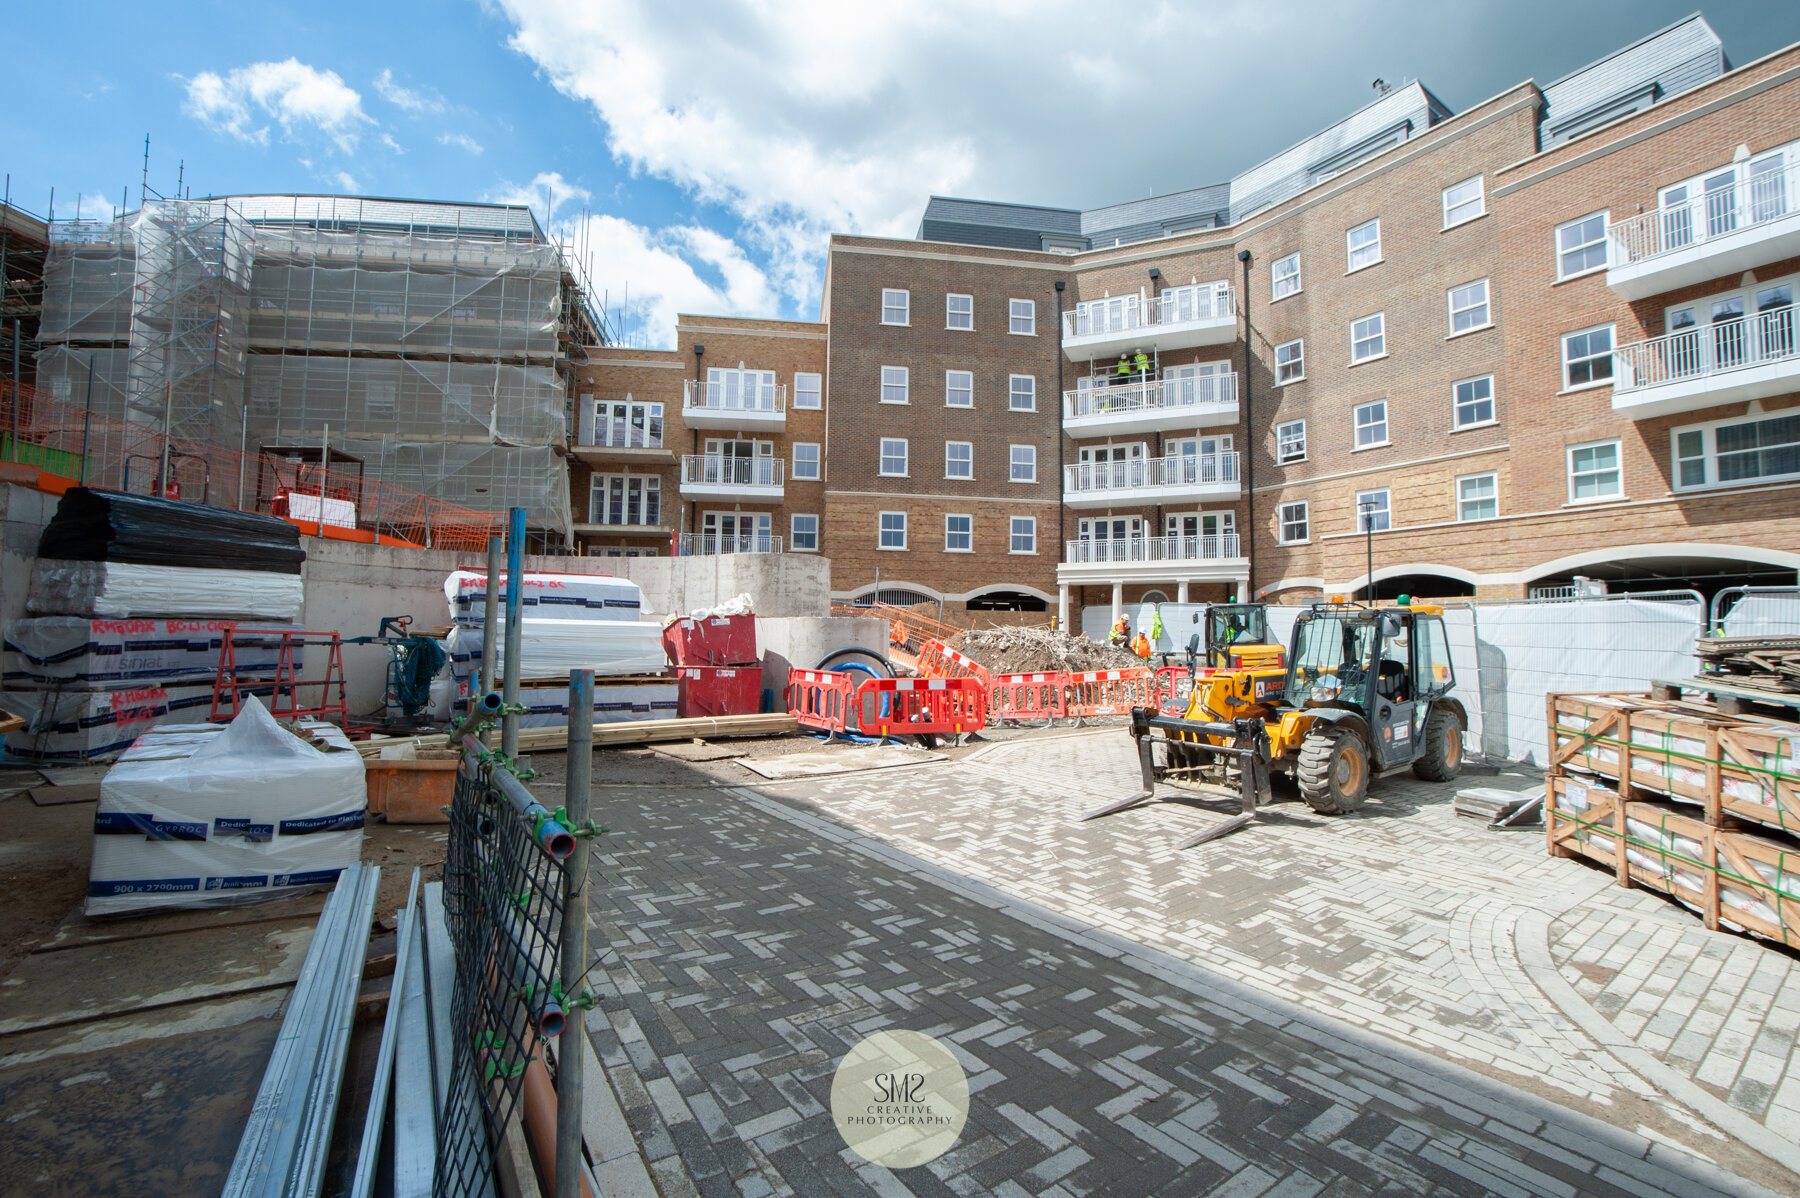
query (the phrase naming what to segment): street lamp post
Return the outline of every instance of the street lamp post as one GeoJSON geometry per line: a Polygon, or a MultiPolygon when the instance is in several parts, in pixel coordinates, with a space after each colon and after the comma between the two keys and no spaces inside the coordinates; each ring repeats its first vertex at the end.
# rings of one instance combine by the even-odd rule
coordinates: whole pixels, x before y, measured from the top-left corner
{"type": "Polygon", "coordinates": [[[1359,501],[1359,510],[1364,527],[1366,551],[1366,573],[1365,596],[1371,607],[1375,600],[1373,580],[1372,549],[1373,516],[1377,506],[1373,499],[1359,501]]]}

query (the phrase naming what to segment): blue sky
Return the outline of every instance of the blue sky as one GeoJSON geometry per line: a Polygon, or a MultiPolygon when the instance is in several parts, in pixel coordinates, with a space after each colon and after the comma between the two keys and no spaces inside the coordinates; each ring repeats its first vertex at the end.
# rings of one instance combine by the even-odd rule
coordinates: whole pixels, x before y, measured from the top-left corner
{"type": "MultiPolygon", "coordinates": [[[[1370,81],[1418,78],[1459,111],[1529,76],[1544,83],[1692,11],[1686,0],[1340,3],[1335,0],[1219,0],[1204,4],[1051,0],[873,6],[830,0],[758,0],[651,5],[618,0],[474,0],[240,5],[197,0],[175,9],[141,4],[19,9],[10,16],[12,131],[1,163],[19,205],[43,214],[54,186],[56,216],[109,214],[125,190],[135,206],[147,133],[152,189],[173,193],[179,163],[194,194],[298,191],[529,202],[556,230],[579,237],[615,313],[628,286],[632,344],[670,344],[678,310],[816,318],[825,238],[831,230],[909,237],[931,192],[1084,207],[1222,180],[1368,102],[1370,81]]],[[[1800,4],[1734,2],[1704,10],[1737,66],[1800,39],[1800,4]]]]}

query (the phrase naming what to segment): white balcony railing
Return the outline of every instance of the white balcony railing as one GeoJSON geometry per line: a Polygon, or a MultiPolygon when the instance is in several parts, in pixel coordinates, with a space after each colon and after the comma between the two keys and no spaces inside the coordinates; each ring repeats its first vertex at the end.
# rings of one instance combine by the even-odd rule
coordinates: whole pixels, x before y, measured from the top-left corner
{"type": "Polygon", "coordinates": [[[1717,322],[1618,347],[1615,351],[1614,393],[1628,393],[1655,386],[1705,377],[1800,357],[1800,344],[1796,343],[1794,308],[1784,307],[1750,316],[1717,322]]]}
{"type": "Polygon", "coordinates": [[[727,534],[703,533],[681,533],[678,544],[678,553],[683,556],[705,556],[758,553],[762,554],[783,552],[783,538],[765,533],[727,534]]]}
{"type": "Polygon", "coordinates": [[[785,408],[786,387],[766,380],[764,372],[730,370],[723,372],[720,377],[703,380],[686,380],[684,394],[684,410],[727,413],[738,412],[768,415],[781,414],[785,408]]]}
{"type": "Polygon", "coordinates": [[[1614,269],[1667,254],[1800,212],[1800,164],[1758,171],[1752,163],[1747,178],[1707,191],[1700,182],[1689,188],[1700,193],[1689,199],[1608,224],[1609,266],[1614,269]]]}
{"type": "Polygon", "coordinates": [[[1065,564],[1139,563],[1144,562],[1182,562],[1236,558],[1240,556],[1239,539],[1235,533],[1201,536],[1136,537],[1104,540],[1083,539],[1066,542],[1065,564]]]}
{"type": "Polygon", "coordinates": [[[1232,452],[1201,455],[1171,455],[1160,458],[1143,458],[1124,461],[1079,463],[1065,468],[1064,489],[1066,493],[1090,493],[1151,488],[1236,483],[1238,479],[1238,454],[1232,452]]]}
{"type": "Polygon", "coordinates": [[[1127,332],[1148,326],[1185,324],[1234,317],[1231,285],[1223,281],[1170,288],[1155,297],[1142,291],[1081,302],[1063,316],[1065,338],[1069,339],[1127,332]]]}
{"type": "Polygon", "coordinates": [[[783,485],[783,460],[771,457],[731,457],[719,455],[683,455],[682,460],[682,483],[700,486],[779,487],[783,485]]]}
{"type": "Polygon", "coordinates": [[[1236,373],[1219,374],[1150,380],[1080,389],[1064,392],[1065,419],[1131,414],[1173,409],[1234,409],[1237,402],[1236,373]]]}

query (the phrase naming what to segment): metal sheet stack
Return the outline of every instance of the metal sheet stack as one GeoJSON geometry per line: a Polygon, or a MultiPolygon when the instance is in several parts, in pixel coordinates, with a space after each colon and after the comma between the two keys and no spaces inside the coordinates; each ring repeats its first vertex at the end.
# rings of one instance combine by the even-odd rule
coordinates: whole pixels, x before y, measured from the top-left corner
{"type": "MultiPolygon", "coordinates": [[[[43,763],[70,763],[114,758],[155,723],[169,718],[203,720],[209,714],[224,628],[237,619],[262,627],[288,626],[301,613],[303,552],[297,527],[272,517],[94,488],[72,488],[41,535],[27,600],[28,618],[8,622],[4,632],[6,707],[26,719],[26,727],[7,736],[8,755],[43,763]]],[[[272,669],[281,647],[279,635],[238,641],[240,677],[272,669]]]]}

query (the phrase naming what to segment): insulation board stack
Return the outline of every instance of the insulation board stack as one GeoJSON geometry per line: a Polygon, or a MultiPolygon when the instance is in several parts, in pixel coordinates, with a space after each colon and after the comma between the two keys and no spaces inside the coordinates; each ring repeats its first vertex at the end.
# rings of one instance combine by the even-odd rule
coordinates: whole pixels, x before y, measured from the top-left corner
{"type": "Polygon", "coordinates": [[[1709,930],[1724,927],[1746,931],[1791,946],[1800,946],[1800,816],[1800,723],[1727,715],[1695,701],[1665,701],[1638,694],[1551,694],[1546,698],[1550,760],[1545,809],[1547,845],[1552,856],[1582,856],[1612,869],[1621,886],[1636,884],[1666,894],[1699,913],[1709,930]]]}
{"type": "Polygon", "coordinates": [[[676,667],[679,717],[692,718],[755,714],[761,710],[761,669],[754,613],[680,617],[669,622],[663,630],[663,646],[676,667]]]}
{"type": "MultiPolygon", "coordinates": [[[[7,754],[38,762],[61,763],[111,759],[155,723],[170,717],[203,720],[209,713],[225,627],[236,621],[276,628],[289,625],[301,614],[303,553],[297,527],[272,517],[93,488],[71,488],[41,536],[27,600],[28,617],[5,625],[3,674],[8,708],[26,719],[26,728],[7,735],[7,754]]],[[[238,676],[272,673],[281,649],[279,633],[237,640],[238,676]]],[[[250,693],[269,694],[273,687],[250,688],[250,693]]]]}

